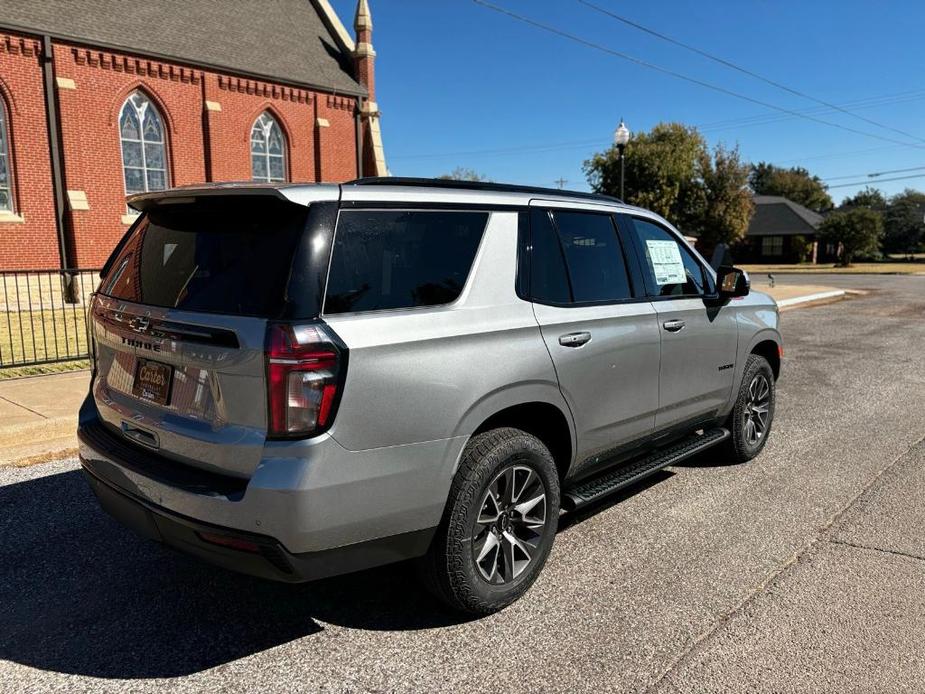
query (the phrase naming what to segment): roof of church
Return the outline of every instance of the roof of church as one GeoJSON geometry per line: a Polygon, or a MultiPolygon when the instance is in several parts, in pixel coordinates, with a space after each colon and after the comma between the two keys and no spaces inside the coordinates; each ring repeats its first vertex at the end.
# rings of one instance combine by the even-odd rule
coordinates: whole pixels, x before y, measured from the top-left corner
{"type": "Polygon", "coordinates": [[[57,0],[15,0],[4,4],[0,26],[33,34],[48,34],[55,38],[250,76],[353,94],[365,94],[365,89],[355,79],[351,54],[352,42],[327,0],[278,0],[256,3],[251,0],[57,0]]]}

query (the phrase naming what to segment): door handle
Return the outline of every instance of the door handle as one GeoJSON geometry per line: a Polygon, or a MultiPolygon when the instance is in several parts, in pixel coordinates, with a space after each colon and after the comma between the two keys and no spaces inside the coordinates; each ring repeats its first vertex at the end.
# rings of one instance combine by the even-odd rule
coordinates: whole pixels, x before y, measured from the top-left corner
{"type": "Polygon", "coordinates": [[[576,332],[563,335],[559,337],[559,344],[566,347],[581,347],[591,340],[591,332],[576,332]]]}
{"type": "Polygon", "coordinates": [[[663,326],[666,331],[673,332],[677,332],[681,330],[685,327],[685,322],[682,320],[670,320],[663,323],[663,326]]]}

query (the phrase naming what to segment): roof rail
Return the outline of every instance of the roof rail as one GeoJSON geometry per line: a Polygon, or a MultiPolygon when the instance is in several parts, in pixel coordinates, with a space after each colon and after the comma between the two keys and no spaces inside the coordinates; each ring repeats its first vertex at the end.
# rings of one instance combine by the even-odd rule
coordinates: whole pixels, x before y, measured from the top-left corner
{"type": "Polygon", "coordinates": [[[403,177],[365,177],[346,182],[342,185],[375,186],[399,186],[456,189],[518,193],[528,193],[547,196],[559,196],[623,204],[623,201],[615,197],[602,194],[509,184],[474,181],[463,181],[447,179],[403,177]]]}

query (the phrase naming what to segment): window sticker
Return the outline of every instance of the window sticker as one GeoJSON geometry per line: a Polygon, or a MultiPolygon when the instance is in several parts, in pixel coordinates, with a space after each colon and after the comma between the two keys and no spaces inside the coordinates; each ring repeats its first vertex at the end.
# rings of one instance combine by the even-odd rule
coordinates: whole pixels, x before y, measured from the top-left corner
{"type": "Polygon", "coordinates": [[[674,241],[668,240],[646,240],[647,251],[654,273],[657,285],[661,286],[671,284],[684,284],[687,280],[685,269],[678,244],[674,241]]]}

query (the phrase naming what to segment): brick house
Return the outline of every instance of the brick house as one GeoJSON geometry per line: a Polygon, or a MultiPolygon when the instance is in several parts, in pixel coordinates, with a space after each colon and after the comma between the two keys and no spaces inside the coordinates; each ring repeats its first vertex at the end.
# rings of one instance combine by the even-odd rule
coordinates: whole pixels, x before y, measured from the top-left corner
{"type": "Polygon", "coordinates": [[[755,210],[745,236],[732,250],[735,261],[742,263],[771,263],[828,262],[834,260],[835,249],[828,245],[821,245],[816,235],[823,216],[799,204],[780,196],[754,195],[755,210]]]}
{"type": "Polygon", "coordinates": [[[268,4],[236,0],[35,0],[5,5],[0,17],[0,270],[70,267],[99,267],[135,218],[125,204],[125,194],[207,181],[248,180],[310,182],[337,182],[365,175],[386,175],[375,90],[372,23],[367,0],[358,0],[354,41],[326,0],[276,0],[268,4]]]}

